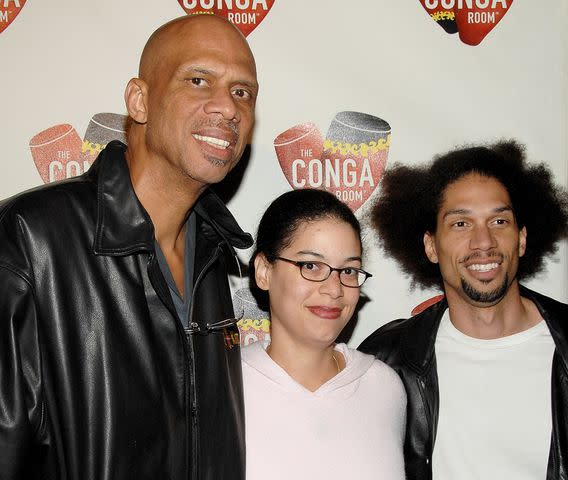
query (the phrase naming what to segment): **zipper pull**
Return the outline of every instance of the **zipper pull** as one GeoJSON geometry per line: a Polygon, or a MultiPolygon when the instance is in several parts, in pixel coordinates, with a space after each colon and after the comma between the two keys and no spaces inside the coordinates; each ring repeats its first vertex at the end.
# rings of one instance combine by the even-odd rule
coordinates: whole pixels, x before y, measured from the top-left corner
{"type": "Polygon", "coordinates": [[[189,322],[188,327],[184,329],[187,338],[189,341],[190,336],[196,333],[200,333],[199,324],[195,322],[189,322]]]}

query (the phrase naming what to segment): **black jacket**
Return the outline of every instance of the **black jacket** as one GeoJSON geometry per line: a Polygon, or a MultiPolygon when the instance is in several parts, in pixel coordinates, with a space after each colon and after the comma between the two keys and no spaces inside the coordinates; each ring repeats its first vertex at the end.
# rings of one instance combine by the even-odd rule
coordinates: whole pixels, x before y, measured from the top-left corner
{"type": "MultiPolygon", "coordinates": [[[[436,434],[439,408],[439,396],[436,360],[434,348],[439,324],[448,304],[444,299],[412,318],[393,321],[374,332],[358,347],[361,351],[372,354],[395,369],[403,381],[408,395],[407,414],[407,429],[404,450],[405,455],[406,475],[409,480],[428,480],[432,478],[432,467],[431,462],[436,434]]],[[[568,306],[522,287],[521,294],[534,302],[547,324],[556,345],[552,368],[552,434],[547,476],[547,480],[568,480],[568,306]]]]}
{"type": "Polygon", "coordinates": [[[203,333],[188,334],[179,321],[155,255],[153,224],[134,193],[124,157],[125,145],[111,141],[85,175],[23,193],[0,203],[0,479],[73,479],[80,480],[142,479],[170,480],[205,479],[244,479],[244,416],[238,331],[235,325],[206,334],[206,324],[234,317],[227,275],[228,262],[235,262],[233,247],[247,248],[253,239],[240,229],[227,209],[211,191],[206,191],[195,206],[197,229],[192,320],[203,333]]]}

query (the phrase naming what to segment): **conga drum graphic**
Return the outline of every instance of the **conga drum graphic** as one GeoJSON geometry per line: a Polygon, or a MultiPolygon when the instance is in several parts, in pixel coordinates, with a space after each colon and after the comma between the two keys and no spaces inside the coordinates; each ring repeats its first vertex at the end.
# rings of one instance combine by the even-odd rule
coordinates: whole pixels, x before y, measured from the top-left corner
{"type": "Polygon", "coordinates": [[[270,334],[270,328],[269,313],[261,308],[257,303],[250,289],[246,288],[241,288],[234,294],[233,299],[234,310],[237,317],[241,317],[238,323],[241,345],[247,345],[256,341],[261,341],[269,338],[270,334]]]}
{"type": "Polygon", "coordinates": [[[308,176],[310,165],[314,160],[318,162],[323,150],[323,139],[320,131],[315,124],[309,122],[293,126],[276,137],[274,141],[274,145],[278,160],[282,170],[291,187],[295,189],[310,187],[310,180],[308,176]]]}
{"type": "Polygon", "coordinates": [[[91,118],[84,136],[82,148],[83,159],[90,165],[96,158],[102,149],[112,140],[119,140],[126,144],[126,126],[127,116],[113,113],[97,113],[91,118]]]}
{"type": "Polygon", "coordinates": [[[49,183],[58,180],[69,178],[83,173],[85,166],[82,159],[81,152],[81,148],[82,142],[74,127],[68,124],[60,124],[49,128],[37,134],[30,140],[29,145],[35,165],[44,183],[49,183]]]}
{"type": "Polygon", "coordinates": [[[368,114],[351,111],[344,111],[336,114],[326,134],[319,172],[310,174],[315,179],[313,186],[323,188],[333,193],[347,204],[354,212],[367,201],[379,183],[385,169],[389,151],[391,127],[385,120],[368,114]]]}

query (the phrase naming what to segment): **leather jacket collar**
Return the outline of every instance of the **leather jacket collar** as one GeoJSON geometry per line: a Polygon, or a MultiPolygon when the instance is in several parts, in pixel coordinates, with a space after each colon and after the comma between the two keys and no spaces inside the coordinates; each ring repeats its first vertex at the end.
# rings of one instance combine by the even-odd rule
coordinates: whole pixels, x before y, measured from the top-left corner
{"type": "Polygon", "coordinates": [[[439,302],[408,320],[409,324],[401,340],[401,345],[404,357],[408,365],[420,376],[424,375],[427,370],[429,369],[434,358],[434,349],[437,333],[443,314],[448,307],[446,299],[444,298],[439,302]]]}
{"type": "MultiPolygon", "coordinates": [[[[97,220],[95,237],[93,247],[94,253],[100,255],[118,256],[131,254],[138,251],[154,251],[154,229],[151,219],[134,192],[125,158],[126,146],[118,141],[111,141],[102,152],[85,175],[97,181],[97,220]]],[[[253,242],[251,235],[243,231],[227,208],[212,190],[207,189],[200,197],[194,207],[195,211],[203,218],[209,227],[204,229],[204,235],[215,235],[222,238],[230,245],[237,248],[249,248],[253,242]]]]}
{"type": "Polygon", "coordinates": [[[568,372],[568,324],[563,304],[520,285],[521,295],[528,298],[533,301],[542,316],[546,322],[556,346],[556,352],[560,355],[565,372],[568,372]]]}
{"type": "MultiPolygon", "coordinates": [[[[410,319],[402,339],[403,354],[408,365],[420,376],[424,375],[430,367],[434,359],[434,347],[438,329],[443,315],[448,306],[445,298],[436,304],[410,319]]],[[[563,361],[564,368],[568,373],[568,322],[560,322],[559,308],[556,302],[519,284],[521,295],[533,301],[546,322],[563,361]]]]}

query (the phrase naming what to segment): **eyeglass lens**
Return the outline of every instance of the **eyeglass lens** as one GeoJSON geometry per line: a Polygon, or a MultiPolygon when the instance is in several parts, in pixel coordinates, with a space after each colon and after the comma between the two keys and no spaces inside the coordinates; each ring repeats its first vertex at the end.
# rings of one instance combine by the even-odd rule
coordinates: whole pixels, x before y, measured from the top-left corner
{"type": "Polygon", "coordinates": [[[301,273],[303,277],[309,280],[320,281],[326,280],[330,276],[332,271],[339,271],[340,281],[343,285],[353,287],[358,287],[363,284],[367,277],[364,273],[356,269],[352,268],[335,269],[328,265],[322,262],[311,262],[300,265],[301,273]]]}

